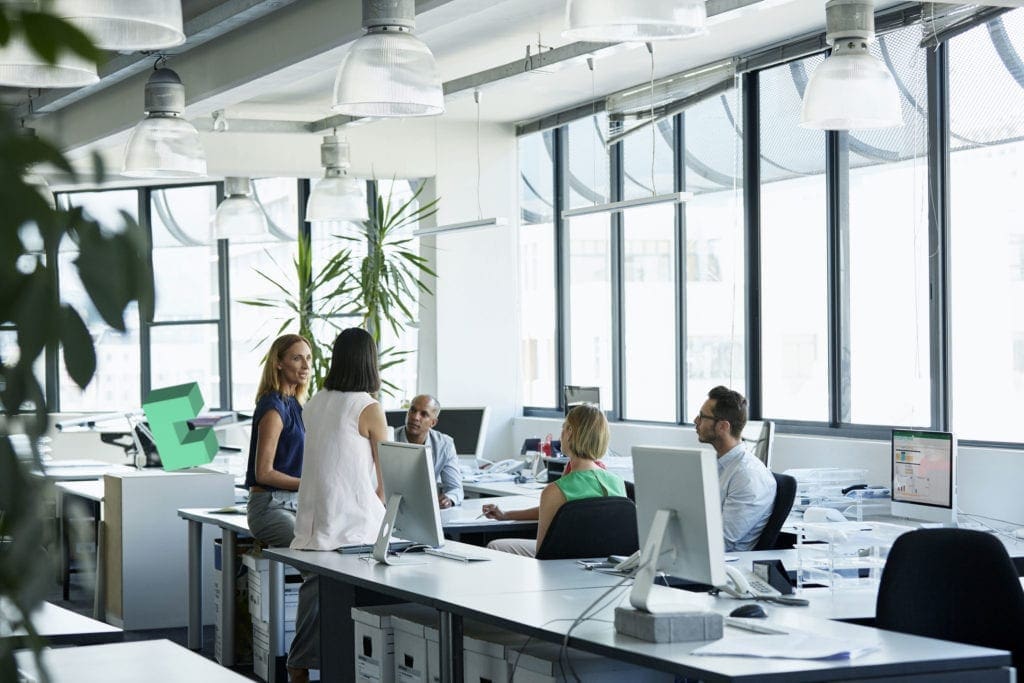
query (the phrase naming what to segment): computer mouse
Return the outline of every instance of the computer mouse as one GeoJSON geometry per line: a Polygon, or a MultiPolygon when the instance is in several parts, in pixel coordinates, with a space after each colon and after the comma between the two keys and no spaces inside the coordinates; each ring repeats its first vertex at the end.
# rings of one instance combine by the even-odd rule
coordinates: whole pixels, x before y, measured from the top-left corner
{"type": "Polygon", "coordinates": [[[757,604],[745,604],[736,608],[730,612],[730,617],[751,618],[767,618],[767,615],[761,605],[757,604]]]}

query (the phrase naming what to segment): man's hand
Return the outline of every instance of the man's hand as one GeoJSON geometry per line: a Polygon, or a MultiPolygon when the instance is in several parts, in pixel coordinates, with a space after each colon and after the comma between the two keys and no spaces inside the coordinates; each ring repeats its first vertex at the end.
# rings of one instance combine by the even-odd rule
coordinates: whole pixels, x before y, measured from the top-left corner
{"type": "Polygon", "coordinates": [[[482,507],[482,514],[488,518],[499,520],[506,520],[507,518],[506,513],[501,510],[497,505],[491,504],[484,504],[482,507]]]}
{"type": "Polygon", "coordinates": [[[438,497],[438,503],[440,509],[445,509],[453,507],[454,503],[448,496],[441,492],[438,497]]]}

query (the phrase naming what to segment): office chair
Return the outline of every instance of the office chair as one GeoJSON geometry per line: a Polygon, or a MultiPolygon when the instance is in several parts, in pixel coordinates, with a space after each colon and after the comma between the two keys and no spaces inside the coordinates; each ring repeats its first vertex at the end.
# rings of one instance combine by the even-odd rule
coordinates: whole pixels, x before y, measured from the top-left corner
{"type": "Polygon", "coordinates": [[[1014,665],[1019,671],[1024,664],[1024,596],[1018,576],[1005,548],[998,538],[985,532],[960,529],[923,529],[907,533],[897,538],[890,551],[881,578],[877,600],[875,624],[878,628],[1011,651],[1014,665]]]}
{"type": "Polygon", "coordinates": [[[624,481],[626,496],[627,498],[635,503],[636,498],[635,495],[635,484],[630,481],[624,481]]]}
{"type": "Polygon", "coordinates": [[[776,493],[772,511],[757,543],[753,550],[771,550],[792,547],[791,535],[785,534],[786,538],[791,540],[788,544],[779,542],[781,528],[791,511],[797,488],[797,483],[794,477],[783,474],[772,473],[777,485],[776,493]]]}
{"type": "Polygon", "coordinates": [[[560,506],[554,517],[536,556],[537,560],[590,558],[614,555],[630,555],[639,549],[635,504],[626,497],[610,496],[571,501],[560,506]]]}

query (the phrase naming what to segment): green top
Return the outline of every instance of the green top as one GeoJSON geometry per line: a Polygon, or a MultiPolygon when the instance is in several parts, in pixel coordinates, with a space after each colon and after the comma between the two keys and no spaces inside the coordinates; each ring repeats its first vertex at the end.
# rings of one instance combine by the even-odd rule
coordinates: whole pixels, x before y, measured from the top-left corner
{"type": "Polygon", "coordinates": [[[626,497],[624,482],[620,477],[603,469],[596,468],[586,470],[572,471],[554,482],[563,493],[567,502],[595,497],[613,496],[626,497]]]}

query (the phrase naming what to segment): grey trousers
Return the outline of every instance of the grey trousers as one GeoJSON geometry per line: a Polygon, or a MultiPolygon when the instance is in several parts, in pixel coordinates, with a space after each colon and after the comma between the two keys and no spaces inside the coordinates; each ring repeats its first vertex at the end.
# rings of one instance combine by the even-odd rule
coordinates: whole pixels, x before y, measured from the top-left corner
{"type": "MultiPolygon", "coordinates": [[[[263,492],[250,491],[247,514],[250,531],[257,540],[270,547],[288,547],[294,537],[295,511],[298,493],[285,491],[263,492]]],[[[287,666],[302,669],[319,669],[319,604],[317,575],[302,572],[303,584],[300,589],[297,611],[295,636],[289,652],[287,666]]]]}
{"type": "Polygon", "coordinates": [[[537,544],[535,539],[497,539],[490,542],[487,547],[490,549],[528,557],[535,557],[537,552],[537,544]]]}

